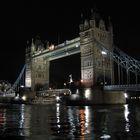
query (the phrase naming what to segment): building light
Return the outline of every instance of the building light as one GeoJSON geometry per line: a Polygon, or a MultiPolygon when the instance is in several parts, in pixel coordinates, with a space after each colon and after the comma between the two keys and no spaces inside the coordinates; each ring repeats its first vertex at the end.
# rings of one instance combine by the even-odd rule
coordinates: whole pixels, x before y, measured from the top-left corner
{"type": "Polygon", "coordinates": [[[76,48],[80,47],[78,46],[80,45],[76,44],[76,48]]]}
{"type": "Polygon", "coordinates": [[[25,83],[26,87],[31,87],[31,78],[26,78],[26,79],[25,83]]]}
{"type": "Polygon", "coordinates": [[[19,86],[22,88],[24,88],[24,85],[19,86]]]}
{"type": "Polygon", "coordinates": [[[128,98],[128,97],[127,93],[124,93],[124,97],[127,98],[128,98]]]}
{"type": "Polygon", "coordinates": [[[102,56],[103,55],[107,55],[108,54],[104,51],[101,51],[102,56]]]}
{"type": "Polygon", "coordinates": [[[26,95],[22,96],[22,100],[24,101],[28,98],[25,96],[26,95]]]}
{"type": "Polygon", "coordinates": [[[54,50],[54,48],[55,48],[53,44],[50,46],[49,45],[49,50],[54,50]]]}
{"type": "Polygon", "coordinates": [[[56,96],[56,100],[57,102],[61,99],[60,98],[59,96],[56,96]]]}
{"type": "Polygon", "coordinates": [[[85,92],[85,98],[90,99],[91,93],[90,89],[86,89],[85,92]]]}

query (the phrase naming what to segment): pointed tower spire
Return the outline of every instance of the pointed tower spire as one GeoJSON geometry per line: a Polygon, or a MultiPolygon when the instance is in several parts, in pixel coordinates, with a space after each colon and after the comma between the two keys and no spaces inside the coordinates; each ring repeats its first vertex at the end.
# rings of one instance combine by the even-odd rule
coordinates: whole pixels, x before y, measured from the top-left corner
{"type": "Polygon", "coordinates": [[[81,12],[81,21],[79,27],[80,31],[83,31],[84,27],[84,23],[83,14],[81,12]]]}
{"type": "Polygon", "coordinates": [[[34,39],[32,37],[32,44],[30,45],[34,45],[34,41],[33,43],[34,39]]]}
{"type": "Polygon", "coordinates": [[[29,45],[29,40],[27,40],[27,45],[29,45]]]}
{"type": "Polygon", "coordinates": [[[95,15],[93,9],[91,9],[91,19],[94,20],[95,19],[95,15]]]}
{"type": "Polygon", "coordinates": [[[95,14],[93,9],[91,9],[91,14],[90,27],[95,27],[96,25],[96,24],[95,21],[96,23],[95,18],[95,14]]]}
{"type": "Polygon", "coordinates": [[[110,16],[108,18],[109,23],[108,28],[110,35],[110,42],[112,46],[113,44],[113,39],[114,41],[113,37],[114,39],[113,31],[113,27],[110,16]]]}
{"type": "Polygon", "coordinates": [[[34,53],[35,51],[34,39],[32,38],[31,48],[31,52],[34,53]]]}
{"type": "Polygon", "coordinates": [[[81,24],[83,24],[84,23],[83,14],[82,12],[81,14],[81,24]]]}
{"type": "Polygon", "coordinates": [[[113,36],[113,28],[110,16],[108,17],[109,25],[109,30],[113,36]]]}
{"type": "Polygon", "coordinates": [[[27,48],[29,48],[29,40],[27,40],[26,44],[27,42],[27,48]]]}
{"type": "Polygon", "coordinates": [[[99,12],[99,10],[96,6],[96,4],[93,8],[92,10],[91,8],[91,20],[92,18],[98,20],[101,18],[99,12]]]}

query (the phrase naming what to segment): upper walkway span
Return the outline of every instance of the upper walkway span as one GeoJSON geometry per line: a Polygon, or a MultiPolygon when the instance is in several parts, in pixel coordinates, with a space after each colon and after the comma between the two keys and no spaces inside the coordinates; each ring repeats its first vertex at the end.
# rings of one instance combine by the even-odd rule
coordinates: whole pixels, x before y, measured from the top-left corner
{"type": "Polygon", "coordinates": [[[51,47],[48,49],[41,51],[40,51],[33,55],[33,57],[39,57],[37,58],[42,57],[46,57],[50,60],[49,61],[58,59],[72,55],[79,53],[80,53],[80,39],[79,37],[72,40],[68,41],[65,41],[65,43],[60,44],[56,46],[54,47],[56,48],[51,48],[51,47]]]}

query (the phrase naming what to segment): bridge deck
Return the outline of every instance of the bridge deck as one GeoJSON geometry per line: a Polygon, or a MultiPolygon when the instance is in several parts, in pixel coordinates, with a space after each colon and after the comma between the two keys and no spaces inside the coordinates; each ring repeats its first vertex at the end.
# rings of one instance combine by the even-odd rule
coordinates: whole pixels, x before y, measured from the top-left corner
{"type": "Polygon", "coordinates": [[[140,91],[140,84],[133,84],[129,85],[110,85],[104,86],[104,90],[109,90],[112,91],[110,90],[124,91],[140,91]]]}

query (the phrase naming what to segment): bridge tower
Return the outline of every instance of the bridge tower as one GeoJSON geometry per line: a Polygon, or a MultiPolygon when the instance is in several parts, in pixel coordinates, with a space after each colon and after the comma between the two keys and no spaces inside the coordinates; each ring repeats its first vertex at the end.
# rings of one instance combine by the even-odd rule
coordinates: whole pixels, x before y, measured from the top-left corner
{"type": "MultiPolygon", "coordinates": [[[[80,32],[80,41],[81,61],[81,77],[82,85],[85,87],[91,87],[99,85],[112,84],[114,80],[114,73],[113,66],[113,62],[110,57],[110,54],[106,54],[108,53],[104,50],[100,49],[100,43],[104,45],[104,47],[105,47],[111,51],[113,51],[113,33],[112,26],[110,23],[107,27],[104,21],[96,12],[95,10],[94,14],[92,9],[91,11],[91,19],[89,20],[82,20],[80,26],[79,24],[80,32]]],[[[83,19],[83,14],[81,18],[83,19]]]]}
{"type": "Polygon", "coordinates": [[[40,90],[42,88],[48,87],[49,81],[49,62],[45,59],[47,58],[41,57],[36,57],[35,53],[36,54],[38,54],[44,50],[44,45],[41,41],[39,37],[34,38],[36,39],[32,39],[32,41],[31,45],[27,47],[26,52],[26,71],[25,82],[25,86],[30,88],[34,91],[35,90],[40,90]]]}

